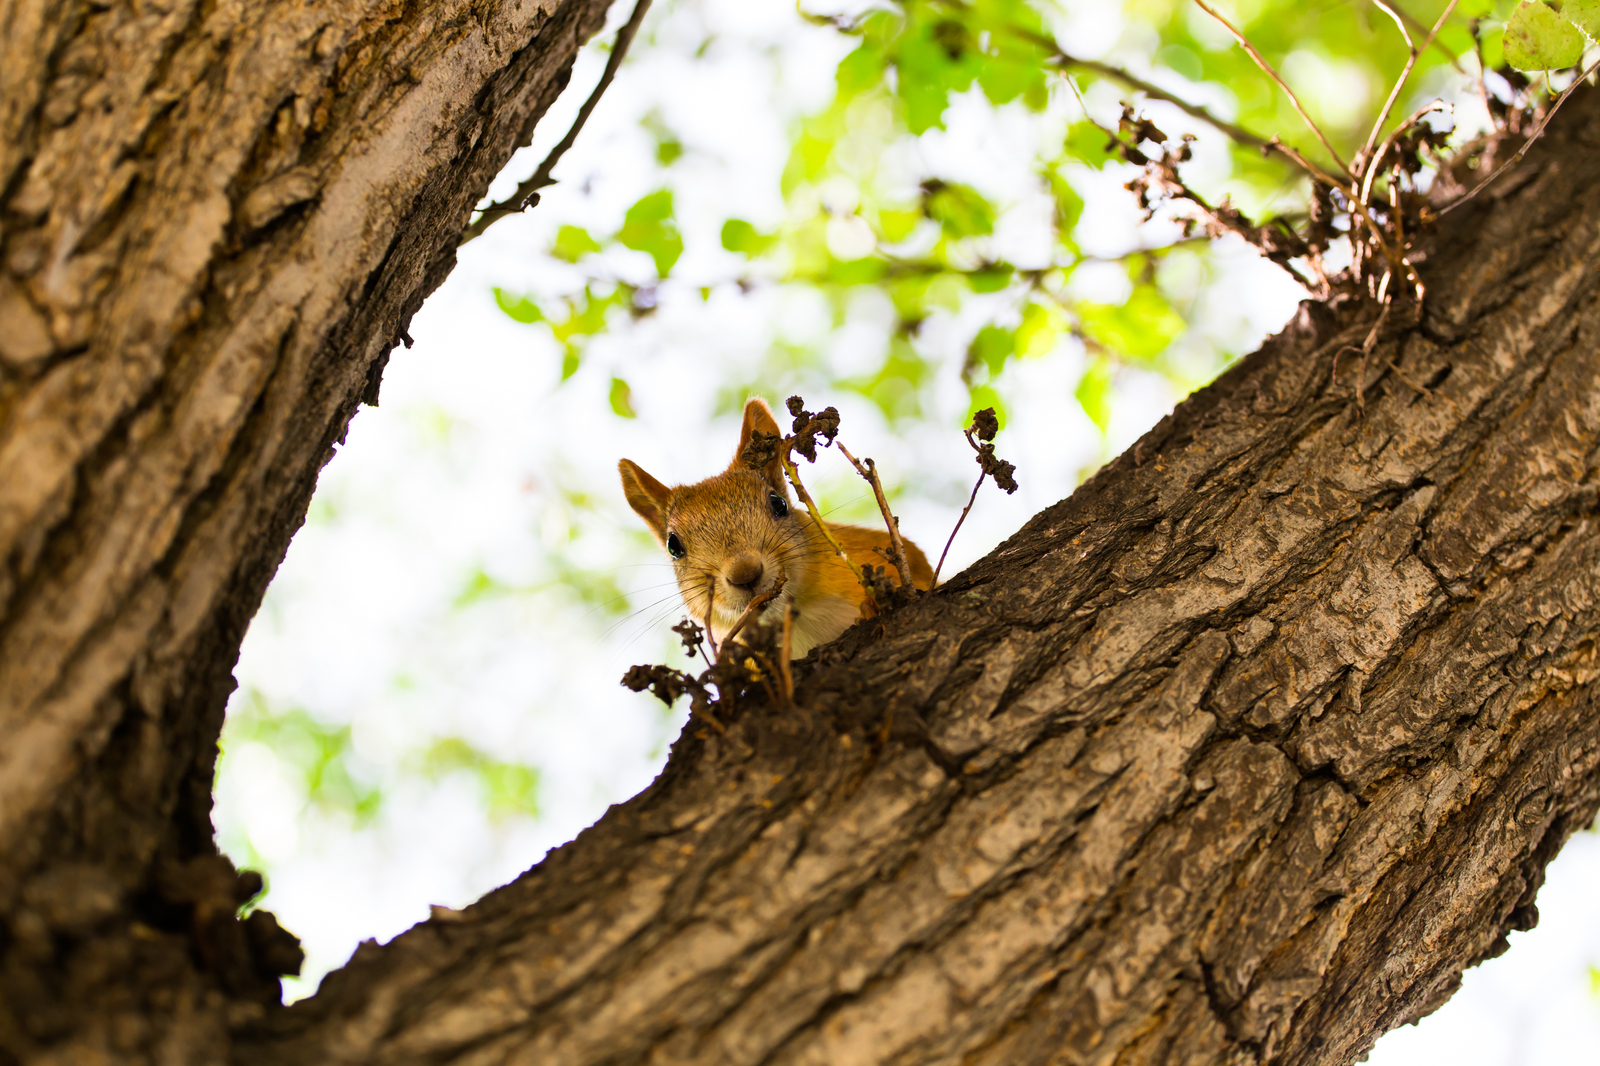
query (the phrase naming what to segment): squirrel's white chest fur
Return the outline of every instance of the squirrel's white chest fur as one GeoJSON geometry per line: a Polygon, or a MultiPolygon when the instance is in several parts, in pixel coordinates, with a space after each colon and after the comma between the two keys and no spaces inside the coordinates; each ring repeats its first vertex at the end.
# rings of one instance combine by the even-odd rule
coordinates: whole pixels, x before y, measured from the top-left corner
{"type": "Polygon", "coordinates": [[[796,615],[792,636],[792,654],[794,658],[803,657],[814,647],[832,640],[861,618],[859,605],[844,597],[823,596],[817,598],[796,615]]]}

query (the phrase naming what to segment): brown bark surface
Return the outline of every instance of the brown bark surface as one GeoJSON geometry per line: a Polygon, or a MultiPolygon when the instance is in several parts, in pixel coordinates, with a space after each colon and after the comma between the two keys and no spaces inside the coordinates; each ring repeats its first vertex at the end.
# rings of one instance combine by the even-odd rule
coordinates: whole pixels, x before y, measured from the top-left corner
{"type": "Polygon", "coordinates": [[[1600,803],[1600,727],[1592,683],[1600,608],[1596,444],[1600,431],[1600,97],[1576,96],[1524,167],[1447,224],[1426,261],[1427,317],[1396,316],[1373,361],[1355,359],[1375,308],[1319,306],[1152,431],[1138,446],[938,593],[860,627],[797,673],[799,707],[739,706],[727,734],[691,727],[658,782],[509,887],[358,955],[311,1000],[285,1011],[269,1005],[294,950],[269,917],[232,918],[241,884],[209,839],[211,765],[238,642],[333,446],[419,301],[444,275],[471,204],[563,83],[574,49],[603,16],[603,3],[86,5],[0,0],[0,256],[0,1063],[769,1063],[1347,1063],[1385,1029],[1434,1007],[1470,965],[1530,922],[1542,865],[1600,803]]]}
{"type": "Polygon", "coordinates": [[[1163,421],[1136,447],[938,593],[859,627],[799,672],[798,707],[776,710],[756,699],[732,715],[728,735],[692,723],[659,781],[508,887],[380,946],[369,944],[311,1000],[270,1017],[242,1047],[240,1063],[703,1064],[1346,1064],[1386,1030],[1443,1002],[1465,966],[1504,949],[1506,931],[1529,926],[1543,865],[1600,804],[1600,724],[1593,683],[1600,604],[1596,448],[1600,433],[1600,97],[1589,93],[1496,194],[1452,216],[1427,258],[1428,314],[1418,325],[1403,311],[1364,367],[1358,357],[1376,308],[1307,306],[1288,330],[1163,421]]]}
{"type": "Polygon", "coordinates": [[[72,0],[0,0],[0,572],[0,1063],[225,1062],[233,1027],[262,1015],[299,952],[266,915],[238,924],[232,910],[254,887],[215,854],[209,815],[216,742],[242,634],[305,511],[318,472],[363,396],[375,401],[381,367],[415,311],[453,265],[455,241],[474,203],[566,82],[577,47],[602,24],[608,0],[372,0],[85,3],[72,0]]]}

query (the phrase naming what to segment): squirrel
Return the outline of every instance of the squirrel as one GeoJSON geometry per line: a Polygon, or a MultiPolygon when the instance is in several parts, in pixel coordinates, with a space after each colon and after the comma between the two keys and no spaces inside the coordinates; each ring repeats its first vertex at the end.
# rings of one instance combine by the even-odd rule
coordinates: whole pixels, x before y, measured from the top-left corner
{"type": "MultiPolygon", "coordinates": [[[[786,609],[793,611],[791,654],[796,660],[842,633],[861,617],[869,595],[805,509],[793,507],[779,457],[756,469],[740,459],[755,432],[782,437],[766,401],[754,397],[745,404],[739,440],[731,465],[723,472],[696,484],[667,487],[626,458],[618,462],[625,498],[671,557],[683,603],[697,621],[709,621],[712,634],[720,643],[753,598],[773,588],[781,574],[786,579],[781,592],[760,614],[764,621],[782,620],[786,609]]],[[[826,522],[826,527],[853,562],[883,565],[892,556],[888,531],[826,522]]],[[[925,556],[912,542],[903,539],[915,588],[927,590],[934,576],[925,556]]],[[[893,568],[886,567],[894,584],[900,584],[893,568]]]]}

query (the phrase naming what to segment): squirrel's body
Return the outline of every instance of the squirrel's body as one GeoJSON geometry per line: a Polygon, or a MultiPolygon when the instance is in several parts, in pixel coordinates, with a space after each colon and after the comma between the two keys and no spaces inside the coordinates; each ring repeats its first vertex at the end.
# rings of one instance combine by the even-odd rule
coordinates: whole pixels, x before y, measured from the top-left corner
{"type": "MultiPolygon", "coordinates": [[[[726,471],[695,484],[667,488],[626,458],[618,465],[627,499],[672,557],[681,595],[693,618],[709,625],[719,643],[753,598],[771,589],[783,575],[783,590],[762,612],[763,620],[780,621],[787,609],[793,611],[792,655],[799,659],[813,647],[832,640],[860,618],[868,594],[805,509],[794,507],[777,459],[756,470],[740,459],[754,432],[781,435],[770,410],[761,399],[748,401],[734,460],[726,471]]],[[[888,531],[826,522],[829,531],[855,564],[885,567],[895,577],[888,531]]],[[[926,589],[933,575],[924,554],[909,541],[904,541],[915,587],[926,589]]]]}

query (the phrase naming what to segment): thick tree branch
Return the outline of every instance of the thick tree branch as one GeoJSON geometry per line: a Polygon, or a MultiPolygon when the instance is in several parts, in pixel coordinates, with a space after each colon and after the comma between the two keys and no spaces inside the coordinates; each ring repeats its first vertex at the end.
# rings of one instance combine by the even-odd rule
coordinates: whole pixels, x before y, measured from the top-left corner
{"type": "Polygon", "coordinates": [[[1497,203],[1463,209],[1428,251],[1429,306],[1420,326],[1383,333],[1362,380],[1333,373],[1337,354],[1369,333],[1373,308],[1306,306],[1287,331],[1180,407],[1130,452],[939,591],[857,629],[795,669],[794,706],[778,709],[753,696],[722,737],[691,724],[658,782],[524,876],[446,923],[427,922],[383,948],[366,947],[313,998],[267,1021],[240,1060],[252,1066],[298,1063],[338,1046],[343,1062],[780,1063],[1348,1063],[1383,1031],[1437,1006],[1467,965],[1503,949],[1506,930],[1527,926],[1544,862],[1600,806],[1600,721],[1593,682],[1600,621],[1600,299],[1600,97],[1578,96],[1530,157],[1531,179],[1497,203]]]}

